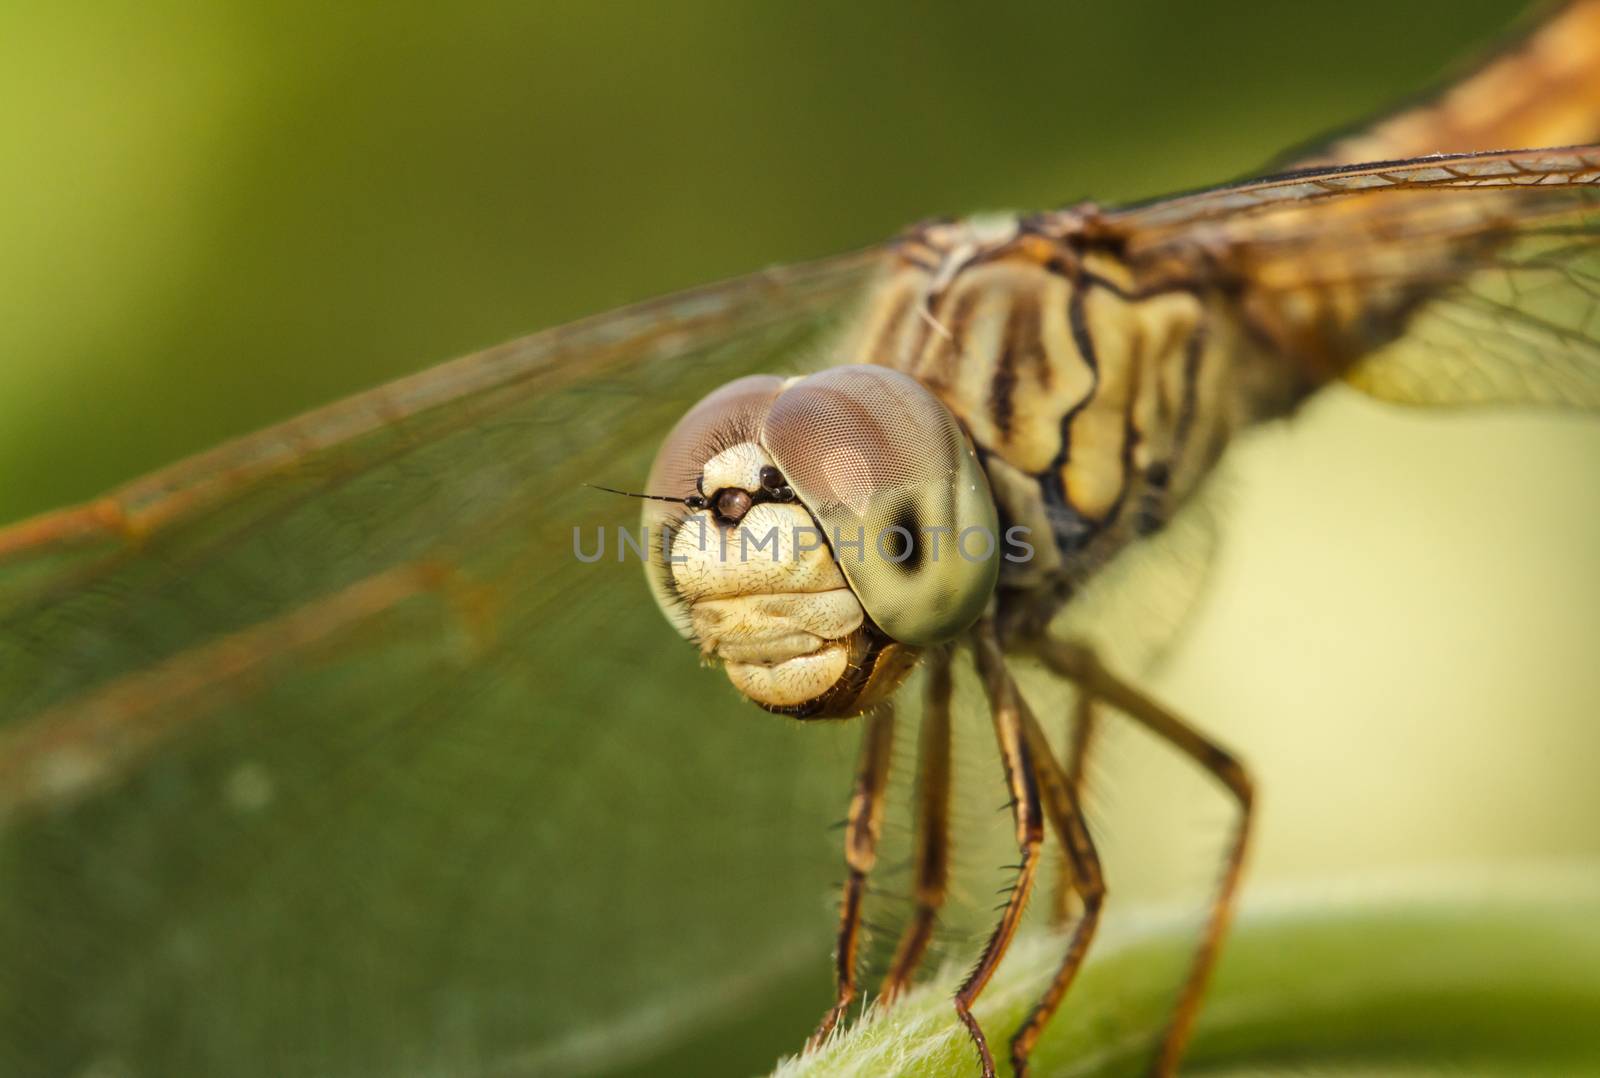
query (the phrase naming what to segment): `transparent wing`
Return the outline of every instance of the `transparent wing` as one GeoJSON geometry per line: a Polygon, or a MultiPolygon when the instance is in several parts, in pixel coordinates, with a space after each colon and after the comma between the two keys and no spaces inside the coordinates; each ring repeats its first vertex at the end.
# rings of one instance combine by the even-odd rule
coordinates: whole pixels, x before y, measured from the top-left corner
{"type": "Polygon", "coordinates": [[[1209,270],[1239,298],[1240,310],[1261,336],[1325,377],[1339,373],[1367,393],[1390,400],[1429,405],[1507,403],[1600,408],[1600,148],[1471,155],[1307,172],[1168,200],[1112,214],[1112,227],[1125,236],[1130,258],[1182,273],[1201,251],[1209,270]]]}
{"type": "Polygon", "coordinates": [[[1350,383],[1373,396],[1399,402],[1430,405],[1515,403],[1600,409],[1600,199],[1585,198],[1562,222],[1527,230],[1482,259],[1484,264],[1414,313],[1402,337],[1358,362],[1346,376],[1350,383]]]}
{"type": "MultiPolygon", "coordinates": [[[[436,369],[190,460],[90,505],[0,530],[0,1000],[0,1072],[195,1074],[602,1073],[673,1040],[729,1028],[796,984],[826,979],[824,896],[795,882],[835,878],[837,846],[826,828],[847,789],[854,737],[755,719],[721,679],[702,675],[653,606],[632,551],[619,563],[615,528],[636,526],[638,504],[583,485],[637,486],[665,429],[711,385],[754,370],[784,371],[815,358],[877,264],[874,253],[762,274],[578,323],[436,369]]],[[[765,1067],[781,1047],[730,1040],[730,1066],[765,1067]]]]}

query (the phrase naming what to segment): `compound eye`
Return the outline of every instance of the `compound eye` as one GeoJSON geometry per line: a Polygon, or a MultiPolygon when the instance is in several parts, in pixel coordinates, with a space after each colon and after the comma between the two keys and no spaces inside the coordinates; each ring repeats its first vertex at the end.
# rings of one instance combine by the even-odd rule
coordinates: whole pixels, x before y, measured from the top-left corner
{"type": "Polygon", "coordinates": [[[872,619],[893,639],[912,645],[931,645],[955,638],[979,617],[993,592],[999,565],[998,520],[987,478],[958,422],[941,401],[914,379],[880,366],[841,366],[789,383],[772,403],[762,427],[761,443],[794,493],[821,524],[849,584],[872,619]]]}

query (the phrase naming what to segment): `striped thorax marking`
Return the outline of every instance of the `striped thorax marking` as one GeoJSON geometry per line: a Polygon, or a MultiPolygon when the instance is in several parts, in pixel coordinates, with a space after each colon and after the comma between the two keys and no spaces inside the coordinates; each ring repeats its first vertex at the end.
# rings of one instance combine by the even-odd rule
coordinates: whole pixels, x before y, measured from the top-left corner
{"type": "Polygon", "coordinates": [[[1155,529],[1203,477],[1235,430],[1264,411],[1262,385],[1261,356],[1227,315],[1226,304],[1182,275],[1147,283],[1119,257],[1115,243],[1097,232],[1095,211],[1087,208],[1026,218],[998,217],[923,225],[902,239],[896,264],[878,288],[849,347],[850,361],[880,363],[910,374],[934,391],[964,424],[984,458],[1002,515],[1008,522],[1047,527],[1055,549],[1028,565],[1007,567],[1003,585],[1024,589],[1083,575],[1131,538],[1155,529]]]}

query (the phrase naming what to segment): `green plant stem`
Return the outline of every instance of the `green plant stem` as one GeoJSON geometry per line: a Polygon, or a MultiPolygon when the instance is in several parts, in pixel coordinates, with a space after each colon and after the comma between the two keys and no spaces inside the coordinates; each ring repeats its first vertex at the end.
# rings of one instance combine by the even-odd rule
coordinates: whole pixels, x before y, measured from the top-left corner
{"type": "MultiPolygon", "coordinates": [[[[1523,874],[1508,867],[1498,881],[1477,876],[1337,893],[1302,891],[1246,901],[1207,1000],[1185,1067],[1185,1074],[1429,1074],[1600,1074],[1600,875],[1591,870],[1523,874]]],[[[1103,940],[1032,1058],[1034,1075],[1080,1077],[1143,1074],[1172,997],[1173,977],[1192,942],[1193,919],[1153,912],[1103,940]]],[[[873,1012],[812,1057],[784,1061],[774,1078],[910,1074],[936,1076],[976,1074],[976,1055],[947,1003],[962,970],[952,966],[885,1015],[873,1012]]],[[[1040,929],[1019,939],[977,1011],[998,1058],[1060,955],[1060,937],[1040,929]]]]}

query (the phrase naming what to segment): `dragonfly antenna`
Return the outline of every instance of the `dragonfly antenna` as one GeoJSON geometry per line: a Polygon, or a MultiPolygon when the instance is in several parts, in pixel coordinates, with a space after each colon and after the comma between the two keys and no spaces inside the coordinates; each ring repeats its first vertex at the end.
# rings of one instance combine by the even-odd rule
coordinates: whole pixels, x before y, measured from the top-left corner
{"type": "Polygon", "coordinates": [[[678,504],[688,504],[688,499],[640,493],[630,492],[594,484],[585,483],[584,485],[593,489],[629,497],[670,502],[678,504]]]}

